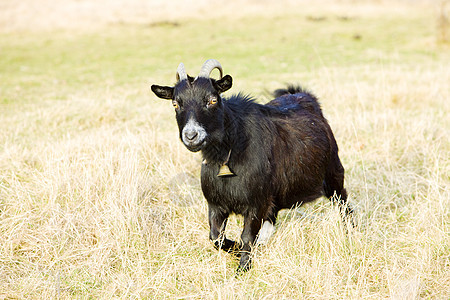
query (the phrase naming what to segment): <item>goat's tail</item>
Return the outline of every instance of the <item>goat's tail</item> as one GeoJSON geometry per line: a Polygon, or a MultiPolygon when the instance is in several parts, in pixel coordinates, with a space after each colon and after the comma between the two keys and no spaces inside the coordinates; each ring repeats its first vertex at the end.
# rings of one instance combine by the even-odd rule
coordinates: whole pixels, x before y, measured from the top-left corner
{"type": "Polygon", "coordinates": [[[300,93],[312,95],[311,94],[310,92],[299,85],[295,85],[291,84],[286,87],[288,88],[278,89],[273,92],[273,94],[276,98],[284,95],[291,94],[296,94],[300,93]]]}
{"type": "Polygon", "coordinates": [[[303,88],[299,85],[288,85],[287,88],[275,90],[274,93],[275,99],[268,103],[274,106],[285,107],[290,107],[294,106],[300,110],[306,110],[313,114],[317,115],[321,118],[324,118],[321,110],[319,102],[316,96],[307,90],[303,88]]]}

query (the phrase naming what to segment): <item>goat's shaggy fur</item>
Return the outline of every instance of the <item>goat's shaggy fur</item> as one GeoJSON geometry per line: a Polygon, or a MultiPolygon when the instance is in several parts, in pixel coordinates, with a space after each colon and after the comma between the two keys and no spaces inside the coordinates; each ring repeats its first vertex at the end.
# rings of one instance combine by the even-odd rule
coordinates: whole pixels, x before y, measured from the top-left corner
{"type": "Polygon", "coordinates": [[[347,203],[347,194],[344,188],[344,169],[338,156],[338,148],[331,129],[321,110],[318,100],[314,95],[298,86],[294,86],[274,91],[275,99],[264,105],[256,103],[253,98],[240,94],[225,98],[220,97],[221,93],[229,89],[233,79],[228,75],[219,80],[200,77],[195,79],[190,76],[178,82],[174,88],[170,87],[152,86],[152,90],[160,97],[173,100],[176,107],[176,114],[182,140],[191,151],[201,151],[204,161],[201,171],[201,186],[209,208],[210,237],[218,248],[237,253],[240,257],[239,270],[248,270],[251,265],[250,251],[264,222],[275,223],[279,210],[293,207],[313,200],[323,195],[332,199],[337,199],[344,217],[352,212],[347,203]],[[225,238],[224,234],[227,218],[231,213],[244,215],[244,227],[240,243],[225,238]],[[217,176],[225,162],[235,176],[221,177],[217,176]]]}

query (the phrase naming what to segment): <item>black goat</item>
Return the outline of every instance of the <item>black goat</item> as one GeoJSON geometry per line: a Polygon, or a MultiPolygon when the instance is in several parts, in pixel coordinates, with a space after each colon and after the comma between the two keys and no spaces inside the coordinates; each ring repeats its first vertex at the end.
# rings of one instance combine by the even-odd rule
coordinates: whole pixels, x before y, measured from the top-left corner
{"type": "Polygon", "coordinates": [[[338,156],[338,148],[331,129],[323,115],[319,104],[315,96],[299,87],[291,87],[275,91],[275,99],[264,105],[256,104],[253,98],[239,94],[224,99],[219,95],[232,87],[232,78],[228,75],[222,78],[222,67],[217,60],[208,60],[204,64],[198,77],[194,78],[186,74],[183,64],[179,65],[177,72],[177,84],[173,87],[152,85],[151,89],[158,97],[172,100],[175,110],[181,140],[189,150],[195,152],[201,150],[203,158],[201,173],[201,186],[209,208],[210,238],[218,248],[233,252],[240,256],[239,270],[248,270],[251,265],[251,248],[255,244],[259,232],[258,242],[264,242],[274,230],[274,226],[279,210],[311,201],[323,195],[337,201],[344,218],[353,212],[347,204],[347,194],[344,188],[344,169],[338,156]],[[240,243],[225,238],[224,233],[228,216],[232,213],[244,215],[244,226],[240,243]],[[210,73],[217,68],[220,72],[220,80],[210,79],[210,73]]]}

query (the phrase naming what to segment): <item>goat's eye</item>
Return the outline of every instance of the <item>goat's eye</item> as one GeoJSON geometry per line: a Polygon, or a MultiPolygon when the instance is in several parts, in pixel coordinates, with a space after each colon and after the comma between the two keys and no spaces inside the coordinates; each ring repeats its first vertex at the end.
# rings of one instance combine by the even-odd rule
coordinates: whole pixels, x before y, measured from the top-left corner
{"type": "Polygon", "coordinates": [[[213,96],[210,96],[208,99],[207,107],[209,107],[216,104],[218,100],[217,97],[213,96]]]}
{"type": "Polygon", "coordinates": [[[179,104],[178,101],[174,100],[173,99],[172,103],[175,109],[178,109],[179,108],[179,104]]]}

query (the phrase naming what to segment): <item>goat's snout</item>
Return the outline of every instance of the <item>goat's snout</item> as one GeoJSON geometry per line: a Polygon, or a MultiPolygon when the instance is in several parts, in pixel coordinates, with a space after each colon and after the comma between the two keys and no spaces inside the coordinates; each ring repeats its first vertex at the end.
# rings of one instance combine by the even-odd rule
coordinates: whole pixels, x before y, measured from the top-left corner
{"type": "Polygon", "coordinates": [[[204,143],[207,135],[206,131],[194,118],[190,118],[184,127],[181,133],[181,138],[186,147],[191,151],[195,152],[200,150],[204,143]]]}
{"type": "Polygon", "coordinates": [[[195,130],[186,130],[184,133],[184,135],[187,141],[191,142],[195,141],[195,140],[198,136],[198,132],[195,130]]]}

